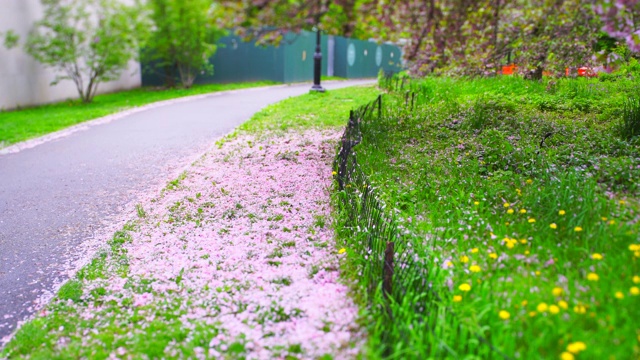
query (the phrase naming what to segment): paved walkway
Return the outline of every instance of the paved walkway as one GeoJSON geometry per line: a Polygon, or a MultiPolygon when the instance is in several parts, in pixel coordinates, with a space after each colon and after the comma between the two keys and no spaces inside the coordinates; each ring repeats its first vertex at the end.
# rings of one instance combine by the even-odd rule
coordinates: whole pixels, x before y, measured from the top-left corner
{"type": "MultiPolygon", "coordinates": [[[[154,192],[210,146],[214,139],[230,131],[267,104],[308,92],[309,84],[237,91],[212,95],[205,98],[158,107],[136,113],[108,123],[99,123],[88,128],[16,153],[0,155],[0,290],[0,339],[14,331],[16,323],[31,314],[50,293],[55,286],[69,277],[77,263],[91,254],[93,241],[123,225],[118,221],[125,210],[131,211],[135,203],[148,194],[154,192]]],[[[331,89],[367,83],[372,81],[347,81],[322,84],[331,89]]]]}

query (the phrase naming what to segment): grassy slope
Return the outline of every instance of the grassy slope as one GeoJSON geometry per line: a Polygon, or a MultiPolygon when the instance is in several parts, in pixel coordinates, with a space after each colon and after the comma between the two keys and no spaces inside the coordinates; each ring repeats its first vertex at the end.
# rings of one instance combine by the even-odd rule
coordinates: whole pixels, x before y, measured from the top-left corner
{"type": "Polygon", "coordinates": [[[507,355],[528,359],[557,358],[573,349],[575,358],[626,358],[640,356],[640,329],[633,319],[640,319],[640,251],[634,251],[638,245],[639,215],[640,142],[621,139],[617,127],[626,97],[634,94],[638,85],[632,82],[605,83],[580,79],[541,83],[508,78],[467,81],[428,79],[412,89],[417,92],[416,107],[410,110],[404,97],[385,98],[386,104],[392,103],[382,120],[366,125],[358,159],[384,201],[398,212],[399,222],[413,234],[414,245],[423,256],[432,284],[441,301],[434,300],[441,316],[428,317],[414,312],[410,305],[396,305],[394,329],[371,326],[372,338],[388,337],[385,344],[372,343],[377,354],[384,345],[394,345],[390,353],[403,358],[498,356],[472,334],[480,334],[507,355]],[[586,343],[586,350],[576,350],[576,341],[586,343]]]}
{"type": "MultiPolygon", "coordinates": [[[[55,298],[45,309],[46,315],[39,316],[23,325],[12,339],[0,353],[0,357],[19,358],[27,357],[44,359],[89,356],[93,358],[105,358],[116,347],[122,345],[125,324],[119,324],[124,318],[129,326],[140,321],[138,313],[128,314],[128,309],[119,309],[115,302],[104,309],[101,316],[89,319],[81,317],[78,308],[84,309],[105,294],[103,289],[99,288],[88,291],[84,287],[87,281],[109,278],[113,273],[128,280],[127,253],[124,245],[132,240],[129,232],[136,230],[136,221],[141,221],[145,216],[144,210],[138,205],[138,216],[141,220],[135,220],[126,225],[123,230],[118,232],[102,251],[72,279],[62,287],[55,298]],[[105,342],[101,347],[83,346],[81,339],[70,338],[79,329],[100,329],[96,337],[105,342]],[[55,334],[47,329],[58,329],[55,334]]],[[[379,93],[375,87],[356,87],[330,91],[323,94],[312,93],[292,98],[267,107],[242,126],[240,130],[256,134],[268,129],[306,129],[311,128],[334,129],[343,125],[349,110],[374,98],[379,93]]],[[[194,356],[196,347],[208,346],[208,342],[218,331],[214,328],[186,329],[174,315],[175,304],[167,303],[165,309],[159,309],[155,316],[165,320],[152,323],[159,328],[143,329],[126,344],[130,351],[139,356],[160,357],[168,343],[178,340],[183,353],[194,356]]],[[[181,177],[167,184],[167,191],[180,184],[181,177]]],[[[233,358],[233,353],[229,351],[228,357],[233,358]]]]}
{"type": "Polygon", "coordinates": [[[114,93],[97,95],[92,103],[84,104],[77,100],[63,102],[11,111],[0,111],[0,147],[7,146],[21,141],[48,134],[79,123],[111,114],[127,109],[163,100],[187,96],[230,90],[261,86],[272,85],[276,83],[263,81],[264,82],[225,84],[197,85],[190,89],[157,90],[149,88],[142,88],[114,93]]]}

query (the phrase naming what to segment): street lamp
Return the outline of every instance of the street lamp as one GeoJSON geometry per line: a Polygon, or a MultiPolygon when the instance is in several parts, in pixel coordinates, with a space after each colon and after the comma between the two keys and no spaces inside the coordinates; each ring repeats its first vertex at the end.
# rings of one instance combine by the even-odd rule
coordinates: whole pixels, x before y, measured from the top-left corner
{"type": "Polygon", "coordinates": [[[325,89],[320,85],[321,79],[321,61],[322,61],[320,29],[316,29],[316,49],[314,55],[314,85],[312,86],[311,91],[325,92],[325,89]]]}

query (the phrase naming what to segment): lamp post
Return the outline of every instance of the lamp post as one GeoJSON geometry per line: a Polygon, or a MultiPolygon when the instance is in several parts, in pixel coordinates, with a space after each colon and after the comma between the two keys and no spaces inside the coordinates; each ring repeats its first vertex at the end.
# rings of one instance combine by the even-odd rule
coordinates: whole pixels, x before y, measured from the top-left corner
{"type": "Polygon", "coordinates": [[[321,46],[321,42],[320,29],[316,29],[316,49],[314,55],[314,84],[311,89],[311,91],[325,92],[325,89],[320,85],[321,79],[321,63],[322,59],[321,46]]]}

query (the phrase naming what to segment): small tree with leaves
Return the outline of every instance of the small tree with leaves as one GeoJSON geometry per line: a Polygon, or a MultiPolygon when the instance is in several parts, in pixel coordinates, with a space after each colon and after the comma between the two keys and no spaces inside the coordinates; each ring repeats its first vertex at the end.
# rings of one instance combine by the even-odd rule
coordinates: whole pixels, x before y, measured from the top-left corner
{"type": "Polygon", "coordinates": [[[140,45],[147,32],[148,25],[145,20],[145,16],[138,6],[127,6],[115,0],[41,0],[44,10],[44,17],[35,24],[27,39],[25,48],[27,53],[46,66],[54,69],[57,74],[52,86],[63,80],[72,80],[75,84],[81,100],[86,103],[91,102],[96,93],[99,84],[119,78],[128,65],[129,61],[135,58],[139,52],[140,45]]]}
{"type": "Polygon", "coordinates": [[[150,0],[151,17],[155,26],[148,44],[143,55],[155,65],[165,76],[165,80],[168,86],[174,86],[175,69],[177,71],[182,85],[187,88],[191,87],[198,74],[203,72],[210,73],[214,70],[208,59],[217,51],[216,42],[225,33],[213,24],[212,17],[213,4],[211,0],[150,0]]]}

